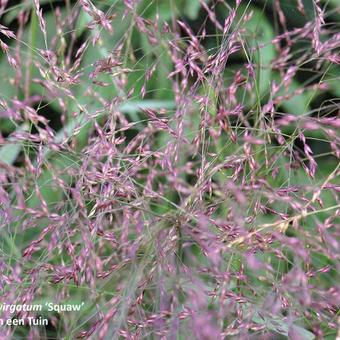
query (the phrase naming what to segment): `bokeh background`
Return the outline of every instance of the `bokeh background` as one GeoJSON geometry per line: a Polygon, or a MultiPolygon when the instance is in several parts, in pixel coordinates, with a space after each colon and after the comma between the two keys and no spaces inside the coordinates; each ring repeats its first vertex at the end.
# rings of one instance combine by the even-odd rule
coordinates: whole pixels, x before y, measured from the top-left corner
{"type": "Polygon", "coordinates": [[[163,0],[148,1],[42,1],[9,1],[3,4],[0,13],[2,52],[0,59],[0,99],[1,241],[0,246],[2,303],[19,301],[85,303],[81,313],[43,314],[51,320],[47,328],[20,327],[2,330],[4,338],[74,338],[78,335],[96,338],[157,338],[161,335],[180,339],[254,338],[261,339],[335,339],[337,332],[338,283],[339,171],[339,116],[340,78],[339,41],[340,8],[337,0],[241,1],[232,17],[235,1],[163,0]],[[232,305],[228,322],[218,326],[227,333],[217,335],[214,310],[219,308],[208,297],[221,287],[209,270],[215,266],[231,275],[227,291],[245,298],[241,306],[232,305]],[[265,234],[256,241],[242,244],[242,232],[230,237],[239,222],[250,233],[269,222],[283,230],[284,239],[265,234]],[[163,291],[170,296],[176,290],[178,310],[155,325],[151,322],[139,328],[127,323],[130,313],[141,322],[169,308],[170,301],[162,303],[163,291]],[[186,298],[191,308],[205,310],[192,324],[183,320],[174,332],[172,322],[185,312],[186,298]],[[289,308],[267,314],[261,312],[274,305],[286,283],[289,308]],[[322,9],[322,29],[317,32],[320,46],[327,47],[318,54],[313,30],[320,19],[318,8],[322,9]],[[240,170],[236,162],[250,156],[246,141],[254,154],[254,170],[251,161],[240,170]],[[254,327],[247,336],[240,320],[244,317],[254,327]],[[205,231],[197,240],[193,230],[200,224],[205,231]],[[178,231],[180,224],[192,223],[185,235],[178,231]],[[211,217],[218,232],[203,227],[211,217]],[[318,233],[318,224],[326,226],[325,241],[318,233]],[[215,247],[226,252],[222,260],[214,252],[215,247]],[[236,240],[231,251],[223,249],[225,244],[236,240]],[[172,324],[165,335],[161,331],[165,322],[172,324]],[[231,17],[230,29],[225,29],[225,19],[231,17]],[[218,117],[229,111],[227,123],[218,117]],[[182,211],[195,220],[182,220],[182,211]],[[238,178],[238,170],[244,172],[243,181],[238,178]],[[287,32],[296,32],[287,38],[281,38],[287,32]],[[302,278],[294,283],[289,275],[302,278]],[[227,57],[221,52],[234,49],[227,57]],[[274,99],[274,108],[266,106],[274,99]],[[262,264],[271,264],[273,272],[262,264]],[[196,268],[189,276],[187,268],[196,268]],[[160,264],[162,256],[170,259],[160,264]],[[132,304],[138,298],[145,302],[132,304]],[[117,148],[110,150],[109,141],[117,148]],[[333,307],[327,299],[334,299],[333,307]]]}

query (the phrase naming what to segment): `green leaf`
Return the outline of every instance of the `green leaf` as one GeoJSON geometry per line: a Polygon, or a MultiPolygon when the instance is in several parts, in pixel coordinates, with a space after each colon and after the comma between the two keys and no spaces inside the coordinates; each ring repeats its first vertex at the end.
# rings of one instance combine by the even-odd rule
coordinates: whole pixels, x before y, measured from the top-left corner
{"type": "Polygon", "coordinates": [[[21,148],[21,145],[17,143],[15,144],[8,144],[1,147],[0,152],[0,156],[1,162],[3,162],[9,165],[13,164],[19,153],[21,148]]]}
{"type": "MultiPolygon", "coordinates": [[[[144,109],[159,109],[163,108],[166,109],[170,109],[175,107],[174,101],[148,100],[144,100],[142,101],[133,101],[127,102],[121,105],[119,109],[122,113],[135,114],[144,109]]],[[[65,135],[70,137],[75,135],[77,131],[79,126],[79,133],[82,133],[84,129],[89,130],[93,123],[93,119],[87,119],[85,114],[81,114],[64,126],[56,135],[54,141],[56,143],[60,143],[65,139],[65,135]]],[[[45,148],[43,152],[45,158],[50,152],[49,148],[45,148]]],[[[98,119],[106,113],[102,113],[95,118],[98,119]]]]}
{"type": "Polygon", "coordinates": [[[266,17],[264,12],[253,6],[247,6],[241,5],[238,11],[237,22],[240,22],[240,26],[247,29],[246,39],[249,47],[257,50],[249,55],[250,61],[254,62],[258,65],[257,72],[257,80],[260,94],[263,95],[269,88],[271,77],[271,69],[270,64],[276,54],[275,48],[271,42],[274,37],[274,31],[272,26],[266,17]],[[251,19],[243,25],[242,21],[243,15],[251,12],[253,13],[251,19]]]}
{"type": "Polygon", "coordinates": [[[197,18],[199,11],[200,8],[200,4],[199,0],[186,0],[184,4],[184,8],[183,11],[186,16],[190,19],[193,20],[197,18]]]}
{"type": "Polygon", "coordinates": [[[302,339],[307,340],[311,340],[315,339],[315,338],[314,334],[303,328],[299,326],[295,325],[292,327],[301,335],[302,339]]]}
{"type": "MultiPolygon", "coordinates": [[[[267,314],[256,312],[253,317],[252,320],[254,322],[261,325],[265,325],[267,329],[283,335],[288,336],[289,330],[289,326],[283,319],[283,317],[281,318],[277,316],[266,313],[267,314]]],[[[315,339],[315,338],[314,334],[303,328],[301,326],[293,325],[292,327],[301,335],[302,339],[307,340],[311,340],[315,339]]]]}
{"type": "MultiPolygon", "coordinates": [[[[1,147],[0,150],[0,161],[9,165],[12,165],[18,156],[21,150],[22,146],[22,144],[17,142],[12,142],[14,143],[7,144],[1,147]]],[[[28,124],[23,124],[23,125],[19,127],[16,131],[24,131],[28,129],[28,124]]]]}

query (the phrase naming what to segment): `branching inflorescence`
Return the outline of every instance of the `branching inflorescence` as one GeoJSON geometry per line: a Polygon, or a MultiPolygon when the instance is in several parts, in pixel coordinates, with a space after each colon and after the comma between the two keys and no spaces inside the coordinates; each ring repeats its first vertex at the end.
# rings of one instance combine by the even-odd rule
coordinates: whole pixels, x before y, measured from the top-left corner
{"type": "MultiPolygon", "coordinates": [[[[43,1],[1,2],[0,47],[3,53],[0,62],[3,85],[0,91],[0,222],[1,229],[0,276],[1,305],[34,304],[40,301],[86,301],[81,313],[48,314],[49,328],[0,327],[1,337],[122,339],[335,339],[339,335],[339,265],[340,185],[339,88],[340,8],[336,1],[240,1],[169,0],[155,1],[43,1]]],[[[17,317],[40,317],[35,311],[18,311],[17,317]]],[[[3,309],[1,318],[10,318],[11,311],[3,309]]]]}

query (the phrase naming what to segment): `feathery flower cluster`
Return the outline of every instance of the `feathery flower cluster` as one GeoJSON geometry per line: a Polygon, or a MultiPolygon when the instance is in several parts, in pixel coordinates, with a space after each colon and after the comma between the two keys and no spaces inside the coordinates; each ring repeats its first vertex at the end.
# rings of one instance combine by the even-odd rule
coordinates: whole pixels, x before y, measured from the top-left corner
{"type": "MultiPolygon", "coordinates": [[[[30,339],[45,338],[47,331],[53,338],[138,339],[319,339],[340,337],[338,312],[340,301],[339,277],[340,197],[340,129],[339,85],[340,12],[336,1],[293,1],[205,1],[201,0],[155,1],[111,1],[45,2],[34,0],[13,6],[5,1],[0,3],[0,64],[4,87],[0,92],[0,229],[2,239],[0,257],[0,305],[31,304],[45,299],[58,303],[69,300],[86,301],[86,309],[62,316],[49,315],[49,329],[2,327],[0,338],[26,336],[30,339]]],[[[18,316],[40,317],[35,311],[19,311],[18,316]]],[[[0,318],[11,317],[4,308],[0,318]]]]}

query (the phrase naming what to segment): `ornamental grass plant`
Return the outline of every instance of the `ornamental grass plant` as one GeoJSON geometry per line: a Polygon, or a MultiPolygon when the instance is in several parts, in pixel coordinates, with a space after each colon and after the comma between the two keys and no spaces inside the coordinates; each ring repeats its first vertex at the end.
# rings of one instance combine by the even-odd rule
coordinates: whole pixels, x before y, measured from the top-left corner
{"type": "Polygon", "coordinates": [[[290,339],[295,340],[340,339],[339,238],[340,234],[340,4],[338,0],[46,0],[0,1],[0,4],[0,247],[0,339],[212,339],[290,339]],[[48,324],[30,325],[28,319],[46,319],[48,324]],[[14,325],[12,320],[24,320],[24,325],[14,325]]]}

